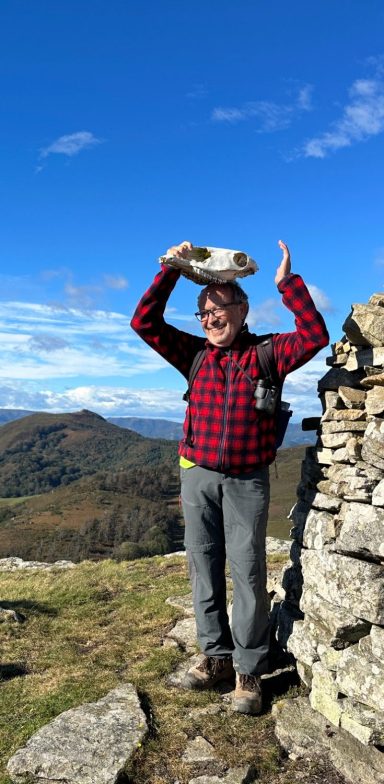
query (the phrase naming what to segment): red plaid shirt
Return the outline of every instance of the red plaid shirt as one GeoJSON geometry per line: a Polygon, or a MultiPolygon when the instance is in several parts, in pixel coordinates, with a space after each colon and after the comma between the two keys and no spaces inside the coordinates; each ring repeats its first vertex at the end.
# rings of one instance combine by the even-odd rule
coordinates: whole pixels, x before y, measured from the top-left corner
{"type": "MultiPolygon", "coordinates": [[[[196,353],[205,347],[206,355],[193,384],[184,425],[184,439],[180,442],[179,454],[200,466],[232,474],[248,473],[261,466],[270,464],[275,458],[276,423],[274,418],[255,411],[254,387],[233,360],[256,382],[261,374],[255,342],[256,337],[245,329],[239,334],[230,348],[221,349],[213,345],[203,337],[194,336],[166,323],[163,315],[167,301],[180,275],[180,271],[163,266],[150,287],[139,302],[131,322],[132,327],[144,341],[162,356],[188,379],[191,366],[196,353]],[[189,432],[189,443],[185,440],[189,432]]],[[[283,302],[295,315],[296,331],[274,335],[273,341],[276,366],[282,382],[288,373],[304,364],[330,341],[323,318],[316,309],[308,290],[300,276],[290,273],[279,284],[278,288],[283,296],[283,302]]]]}

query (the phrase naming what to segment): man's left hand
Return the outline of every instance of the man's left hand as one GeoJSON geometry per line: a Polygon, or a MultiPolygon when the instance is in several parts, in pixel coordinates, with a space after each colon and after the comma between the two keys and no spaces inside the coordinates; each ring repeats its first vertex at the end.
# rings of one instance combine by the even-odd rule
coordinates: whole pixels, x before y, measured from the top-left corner
{"type": "Polygon", "coordinates": [[[283,241],[279,240],[278,243],[279,247],[283,250],[283,258],[280,265],[276,271],[275,282],[278,285],[281,280],[287,275],[291,272],[291,264],[290,253],[287,245],[283,241]]]}

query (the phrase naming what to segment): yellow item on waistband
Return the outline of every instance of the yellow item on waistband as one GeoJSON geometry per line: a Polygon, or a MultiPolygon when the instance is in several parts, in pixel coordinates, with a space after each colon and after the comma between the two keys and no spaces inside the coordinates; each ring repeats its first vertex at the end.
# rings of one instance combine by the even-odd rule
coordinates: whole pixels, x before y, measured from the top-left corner
{"type": "Polygon", "coordinates": [[[188,460],[182,456],[180,456],[180,460],[179,463],[181,468],[183,468],[187,469],[195,466],[196,464],[188,460]]]}

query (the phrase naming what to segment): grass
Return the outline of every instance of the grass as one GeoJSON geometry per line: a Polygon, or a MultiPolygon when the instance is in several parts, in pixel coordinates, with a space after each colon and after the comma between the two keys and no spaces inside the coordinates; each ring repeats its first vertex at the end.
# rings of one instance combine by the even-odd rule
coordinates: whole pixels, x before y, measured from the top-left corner
{"type": "MultiPolygon", "coordinates": [[[[0,499],[0,508],[5,507],[11,507],[24,502],[28,500],[30,500],[31,496],[21,496],[23,497],[1,498],[0,499]]],[[[33,496],[36,497],[38,496],[33,496]]]]}
{"type": "Polygon", "coordinates": [[[84,562],[69,571],[0,573],[0,594],[3,606],[14,608],[26,618],[22,625],[8,621],[1,624],[2,656],[0,670],[4,677],[1,687],[0,728],[0,784],[11,784],[5,769],[6,761],[38,729],[64,710],[99,698],[118,685],[128,681],[136,686],[149,717],[150,729],[146,740],[128,768],[129,780],[139,784],[169,784],[177,780],[182,784],[188,782],[188,772],[179,760],[188,738],[200,734],[213,743],[219,756],[230,766],[248,762],[256,767],[259,776],[269,782],[279,766],[279,751],[273,735],[273,727],[269,712],[254,718],[219,711],[216,715],[201,715],[197,710],[217,700],[217,694],[188,692],[167,686],[165,678],[186,655],[179,649],[163,647],[162,642],[165,634],[183,614],[164,602],[169,595],[184,595],[190,591],[184,558],[155,558],[119,563],[107,560],[96,563],[84,562]],[[26,673],[15,678],[17,672],[26,673]]]}

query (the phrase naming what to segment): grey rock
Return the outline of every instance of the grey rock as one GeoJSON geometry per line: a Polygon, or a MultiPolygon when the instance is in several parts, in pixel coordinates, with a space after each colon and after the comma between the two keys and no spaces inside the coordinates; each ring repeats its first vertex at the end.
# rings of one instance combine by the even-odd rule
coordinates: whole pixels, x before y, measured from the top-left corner
{"type": "Polygon", "coordinates": [[[346,698],[341,701],[342,711],[340,719],[340,726],[343,728],[364,745],[377,745],[382,746],[384,743],[384,714],[379,712],[349,698],[346,698]]]}
{"type": "Polygon", "coordinates": [[[366,393],[365,391],[348,387],[340,386],[338,390],[338,394],[340,398],[343,403],[347,408],[360,409],[364,408],[366,393]]]}
{"type": "Polygon", "coordinates": [[[216,762],[217,758],[213,745],[207,741],[203,736],[197,736],[189,741],[183,754],[182,757],[183,762],[187,764],[192,764],[209,762],[213,760],[216,762]]]}
{"type": "Polygon", "coordinates": [[[0,559],[0,571],[9,572],[7,571],[30,570],[46,570],[48,571],[56,569],[60,570],[65,569],[73,568],[76,566],[73,562],[62,560],[50,563],[34,561],[25,561],[18,557],[9,557],[7,558],[0,559]]]}
{"type": "Polygon", "coordinates": [[[346,369],[352,371],[364,367],[368,365],[373,366],[380,366],[384,364],[384,346],[361,349],[360,350],[349,354],[345,365],[346,369]]]}
{"type": "Polygon", "coordinates": [[[194,612],[192,592],[187,594],[182,596],[172,596],[167,598],[165,603],[178,609],[183,611],[185,615],[189,617],[194,617],[194,612]]]}
{"type": "Polygon", "coordinates": [[[338,392],[339,386],[347,387],[360,388],[360,382],[365,374],[361,369],[354,371],[348,371],[343,368],[331,368],[318,383],[318,390],[319,394],[329,391],[334,391],[338,392]]]}
{"type": "Polygon", "coordinates": [[[349,420],[345,418],[341,421],[322,422],[322,431],[321,436],[323,441],[323,435],[348,432],[349,434],[361,432],[362,434],[366,428],[366,421],[357,421],[349,420]]]}
{"type": "Polygon", "coordinates": [[[369,298],[368,303],[370,305],[380,306],[383,307],[384,305],[384,293],[375,293],[369,298]]]}
{"type": "Polygon", "coordinates": [[[229,769],[223,776],[205,776],[207,775],[200,776],[190,779],[189,784],[248,784],[251,769],[249,767],[238,767],[229,769]]]}
{"type": "Polygon", "coordinates": [[[196,627],[195,617],[191,617],[178,621],[172,629],[172,630],[167,633],[166,638],[173,640],[184,650],[188,652],[195,652],[197,644],[196,627]]]}
{"type": "Polygon", "coordinates": [[[313,591],[317,591],[322,598],[334,605],[339,605],[357,617],[380,625],[384,624],[384,567],[380,565],[358,560],[344,555],[322,551],[308,550],[302,552],[302,567],[304,584],[313,591]]]}
{"type": "Polygon", "coordinates": [[[366,410],[367,414],[371,416],[382,415],[384,412],[384,387],[382,386],[376,385],[367,391],[366,396],[366,410]]]}
{"type": "Polygon", "coordinates": [[[384,510],[367,504],[359,503],[347,503],[342,506],[340,516],[342,522],[336,545],[337,551],[364,557],[384,558],[384,510]]]}
{"type": "Polygon", "coordinates": [[[384,480],[383,478],[376,486],[373,491],[372,496],[372,504],[375,506],[384,507],[384,480]]]}
{"type": "Polygon", "coordinates": [[[341,507],[342,499],[335,496],[331,496],[327,494],[321,492],[317,492],[313,499],[312,504],[315,509],[323,510],[330,512],[338,512],[341,507]]]}
{"type": "Polygon", "coordinates": [[[34,734],[23,748],[17,751],[8,763],[7,769],[12,781],[45,782],[49,784],[59,781],[71,784],[113,784],[126,763],[146,734],[147,728],[145,716],[140,706],[136,691],[130,683],[115,689],[95,703],[89,703],[65,712],[34,734]]]}
{"type": "Polygon", "coordinates": [[[364,436],[361,453],[363,460],[381,469],[384,469],[384,420],[375,419],[368,423],[364,436]]]}
{"type": "Polygon", "coordinates": [[[351,408],[347,409],[342,409],[330,408],[326,410],[321,419],[321,423],[332,421],[341,421],[346,423],[356,421],[362,421],[366,419],[366,413],[364,409],[351,408]]]}
{"type": "Polygon", "coordinates": [[[320,464],[329,465],[331,465],[334,461],[334,451],[329,448],[325,448],[323,449],[319,449],[317,453],[317,457],[320,464]]]}
{"type": "Polygon", "coordinates": [[[333,449],[337,449],[341,447],[346,447],[347,444],[351,437],[351,432],[346,431],[342,432],[329,433],[321,432],[320,441],[323,447],[333,449]]]}
{"type": "Polygon", "coordinates": [[[360,618],[358,618],[350,612],[342,607],[332,604],[321,597],[318,592],[305,586],[300,604],[300,608],[304,612],[307,623],[310,618],[318,623],[320,627],[316,639],[321,640],[321,626],[325,630],[328,637],[328,646],[338,649],[343,649],[348,645],[356,642],[362,637],[370,633],[370,623],[360,618]]]}
{"type": "Polygon", "coordinates": [[[372,496],[372,492],[376,484],[376,480],[371,480],[363,476],[352,477],[347,478],[343,481],[326,481],[318,483],[318,489],[322,492],[348,500],[360,502],[369,502],[372,496]]]}
{"type": "Polygon", "coordinates": [[[343,407],[341,398],[340,398],[338,390],[332,391],[327,390],[321,393],[320,397],[324,412],[328,408],[336,408],[343,407]]]}
{"type": "Polygon", "coordinates": [[[352,784],[384,784],[383,759],[383,754],[375,748],[358,742],[350,733],[341,728],[330,727],[327,719],[318,712],[312,709],[307,698],[300,698],[280,700],[273,706],[272,711],[275,721],[275,733],[281,744],[288,753],[293,753],[298,757],[311,758],[315,760],[325,758],[352,784]]]}
{"type": "Polygon", "coordinates": [[[318,640],[313,634],[313,627],[309,623],[302,620],[298,620],[293,623],[292,630],[287,640],[286,647],[289,652],[292,653],[296,660],[309,667],[313,667],[313,665],[319,658],[317,651],[318,640]]]}
{"type": "Polygon", "coordinates": [[[359,644],[346,649],[341,654],[336,673],[336,683],[343,694],[380,712],[384,712],[384,665],[372,655],[371,643],[368,638],[364,638],[364,646],[359,644]]]}
{"type": "Polygon", "coordinates": [[[365,367],[365,371],[367,375],[363,378],[362,378],[360,383],[363,387],[370,388],[377,386],[384,386],[384,372],[379,372],[374,368],[365,367]]]}
{"type": "Polygon", "coordinates": [[[383,346],[384,342],[384,316],[382,308],[376,305],[352,304],[352,310],[343,325],[343,330],[350,342],[358,345],[383,346]]]}
{"type": "Polygon", "coordinates": [[[0,622],[5,621],[9,621],[18,623],[22,623],[25,621],[25,617],[23,615],[12,609],[6,608],[0,606],[0,622]]]}
{"type": "Polygon", "coordinates": [[[321,662],[315,662],[312,668],[312,686],[309,698],[311,707],[319,712],[335,726],[339,726],[342,711],[342,707],[338,699],[339,691],[336,681],[336,673],[332,672],[325,668],[321,662]]]}
{"type": "Polygon", "coordinates": [[[381,662],[384,662],[384,628],[374,625],[371,629],[370,636],[370,640],[371,652],[373,656],[381,662]]]}
{"type": "Polygon", "coordinates": [[[336,519],[334,515],[322,510],[318,510],[312,509],[307,516],[303,537],[303,543],[305,547],[312,549],[323,549],[326,545],[335,541],[337,533],[336,526],[336,519]]]}

